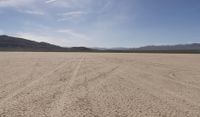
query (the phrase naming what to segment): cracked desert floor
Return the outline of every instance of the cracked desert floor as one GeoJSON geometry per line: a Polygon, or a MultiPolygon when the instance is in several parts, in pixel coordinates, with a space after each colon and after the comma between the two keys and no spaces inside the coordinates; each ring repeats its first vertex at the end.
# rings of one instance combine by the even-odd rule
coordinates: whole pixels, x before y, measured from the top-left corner
{"type": "Polygon", "coordinates": [[[33,53],[29,52],[0,52],[0,117],[200,117],[200,55],[190,54],[157,54],[111,53],[43,53],[37,52],[33,53]]]}

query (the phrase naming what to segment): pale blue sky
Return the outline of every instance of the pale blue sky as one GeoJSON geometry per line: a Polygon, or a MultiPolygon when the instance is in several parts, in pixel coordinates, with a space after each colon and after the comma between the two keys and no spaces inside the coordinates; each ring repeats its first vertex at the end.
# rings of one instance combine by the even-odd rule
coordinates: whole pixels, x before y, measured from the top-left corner
{"type": "Polygon", "coordinates": [[[77,46],[100,47],[135,47],[148,45],[189,43],[200,42],[200,0],[0,0],[0,34],[4,34],[21,37],[38,41],[44,41],[64,46],[77,46]]]}

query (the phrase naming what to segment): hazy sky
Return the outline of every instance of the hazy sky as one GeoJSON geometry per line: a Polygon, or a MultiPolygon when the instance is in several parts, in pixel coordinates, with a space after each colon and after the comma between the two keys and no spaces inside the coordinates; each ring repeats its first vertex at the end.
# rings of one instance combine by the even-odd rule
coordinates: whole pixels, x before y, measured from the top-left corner
{"type": "Polygon", "coordinates": [[[136,47],[145,45],[170,44],[185,43],[200,42],[200,0],[0,0],[0,34],[4,34],[21,37],[38,41],[44,41],[65,46],[77,46],[100,47],[136,47]]]}

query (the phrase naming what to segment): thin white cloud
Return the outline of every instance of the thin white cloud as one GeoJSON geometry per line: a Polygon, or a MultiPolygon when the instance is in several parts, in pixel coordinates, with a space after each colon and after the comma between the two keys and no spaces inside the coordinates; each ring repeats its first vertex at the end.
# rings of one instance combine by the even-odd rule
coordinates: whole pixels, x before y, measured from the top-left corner
{"type": "Polygon", "coordinates": [[[65,46],[66,42],[65,43],[66,39],[58,36],[47,35],[43,34],[38,34],[37,32],[37,34],[33,32],[18,32],[15,34],[13,35],[15,36],[31,40],[41,42],[45,42],[54,44],[58,45],[65,46]]]}
{"type": "Polygon", "coordinates": [[[0,7],[11,7],[15,8],[15,10],[21,13],[33,15],[45,15],[45,13],[42,9],[44,8],[41,8],[39,4],[36,4],[40,1],[38,0],[0,0],[0,7]]]}
{"type": "Polygon", "coordinates": [[[63,7],[66,8],[74,6],[72,4],[74,0],[45,0],[45,3],[50,5],[54,7],[59,7],[59,8],[63,7]]]}
{"type": "Polygon", "coordinates": [[[25,6],[28,4],[30,4],[34,2],[34,0],[0,0],[0,7],[12,7],[25,6]]]}
{"type": "Polygon", "coordinates": [[[24,13],[34,15],[44,15],[45,13],[39,9],[38,4],[36,4],[38,0],[0,0],[0,7],[14,7],[16,10],[17,11],[21,13],[24,13]]]}
{"type": "Polygon", "coordinates": [[[52,3],[58,1],[56,0],[47,0],[46,3],[52,3]]]}
{"type": "Polygon", "coordinates": [[[82,39],[85,37],[81,34],[79,34],[72,32],[74,31],[68,30],[60,30],[55,32],[55,34],[48,35],[45,34],[41,34],[33,32],[18,32],[13,35],[14,36],[15,36],[31,40],[41,42],[46,42],[58,45],[65,47],[80,46],[87,46],[88,42],[92,42],[90,41],[86,41],[88,40],[82,39]],[[56,34],[57,33],[61,32],[59,33],[64,33],[67,35],[62,35],[56,34]]]}
{"type": "Polygon", "coordinates": [[[67,12],[59,15],[62,15],[60,16],[67,17],[78,18],[82,16],[83,15],[87,14],[87,12],[81,11],[70,11],[72,12],[67,12]]]}
{"type": "Polygon", "coordinates": [[[86,35],[76,32],[70,29],[63,29],[61,30],[57,30],[56,32],[67,34],[72,36],[76,38],[87,40],[89,39],[86,35]]]}
{"type": "Polygon", "coordinates": [[[72,9],[76,8],[80,8],[85,9],[83,8],[88,8],[90,4],[91,5],[94,1],[95,3],[95,0],[47,0],[45,1],[48,5],[48,3],[53,3],[51,5],[55,6],[56,7],[72,8],[72,9]]]}
{"type": "Polygon", "coordinates": [[[82,11],[71,11],[73,12],[68,12],[61,14],[64,16],[78,16],[82,15],[87,14],[86,12],[82,11]]]}
{"type": "Polygon", "coordinates": [[[88,44],[93,42],[91,38],[84,34],[79,32],[74,31],[70,29],[63,29],[55,31],[58,33],[63,33],[58,35],[64,35],[62,36],[66,37],[66,42],[68,45],[69,46],[88,46],[88,44]]]}
{"type": "Polygon", "coordinates": [[[20,32],[16,33],[16,36],[23,38],[32,40],[40,42],[43,41],[48,42],[52,39],[51,38],[46,36],[38,35],[32,33],[26,32],[20,32]]]}
{"type": "Polygon", "coordinates": [[[33,15],[45,15],[45,12],[37,10],[19,10],[21,9],[17,10],[22,13],[33,15]]]}
{"type": "Polygon", "coordinates": [[[61,13],[63,14],[58,14],[59,17],[61,17],[56,20],[58,21],[71,21],[75,22],[79,20],[84,17],[84,15],[88,14],[88,12],[82,11],[70,11],[72,12],[61,13]]]}

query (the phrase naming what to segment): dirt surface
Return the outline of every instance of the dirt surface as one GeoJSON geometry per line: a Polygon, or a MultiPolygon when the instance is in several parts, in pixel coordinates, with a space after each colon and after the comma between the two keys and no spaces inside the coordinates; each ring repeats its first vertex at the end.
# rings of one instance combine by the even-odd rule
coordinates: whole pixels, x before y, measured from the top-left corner
{"type": "Polygon", "coordinates": [[[137,54],[87,53],[40,53],[0,52],[0,117],[200,117],[200,55],[186,54],[137,54]]]}

